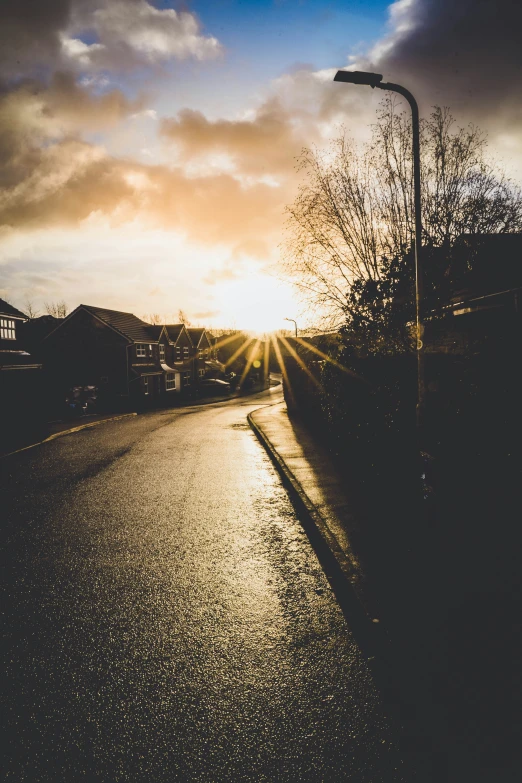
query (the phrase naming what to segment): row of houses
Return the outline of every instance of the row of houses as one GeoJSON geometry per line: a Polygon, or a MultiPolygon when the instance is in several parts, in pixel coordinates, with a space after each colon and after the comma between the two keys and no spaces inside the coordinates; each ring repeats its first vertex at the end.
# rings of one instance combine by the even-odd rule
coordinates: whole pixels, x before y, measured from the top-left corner
{"type": "Polygon", "coordinates": [[[0,298],[0,422],[5,434],[17,419],[31,428],[36,420],[42,420],[59,411],[69,390],[73,388],[91,388],[95,391],[99,407],[112,410],[140,409],[163,403],[168,404],[180,398],[195,396],[201,381],[206,378],[223,378],[226,366],[219,361],[215,338],[204,328],[191,328],[182,323],[174,324],[152,325],[129,313],[81,304],[63,320],[48,316],[32,319],[0,298]],[[15,409],[21,416],[12,416],[15,409]]]}
{"type": "Polygon", "coordinates": [[[59,386],[95,386],[104,398],[113,401],[128,401],[131,406],[138,404],[151,404],[159,399],[183,394],[188,395],[196,389],[200,380],[206,377],[220,377],[226,368],[217,359],[215,342],[205,328],[191,328],[181,324],[150,325],[133,314],[80,304],[72,313],[50,330],[41,343],[41,356],[45,368],[59,386]]]}

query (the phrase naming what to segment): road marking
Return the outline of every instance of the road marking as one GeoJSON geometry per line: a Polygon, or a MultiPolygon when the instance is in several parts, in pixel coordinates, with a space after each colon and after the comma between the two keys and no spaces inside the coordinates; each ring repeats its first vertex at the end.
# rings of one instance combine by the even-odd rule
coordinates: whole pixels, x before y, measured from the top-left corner
{"type": "Polygon", "coordinates": [[[53,434],[41,441],[27,446],[9,453],[0,456],[0,459],[28,450],[63,436],[102,424],[120,420],[130,417],[137,416],[137,412],[134,412],[86,423],[77,427],[66,430],[53,434]]]}

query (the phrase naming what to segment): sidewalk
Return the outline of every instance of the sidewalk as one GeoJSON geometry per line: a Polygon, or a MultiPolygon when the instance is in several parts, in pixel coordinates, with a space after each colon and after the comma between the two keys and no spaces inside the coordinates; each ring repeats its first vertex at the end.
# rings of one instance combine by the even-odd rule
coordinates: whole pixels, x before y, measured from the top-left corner
{"type": "MultiPolygon", "coordinates": [[[[443,756],[444,715],[433,697],[434,681],[430,654],[423,656],[429,637],[428,629],[432,615],[424,590],[427,578],[418,571],[423,567],[410,552],[404,552],[401,537],[394,543],[392,530],[393,512],[384,520],[371,519],[365,507],[363,495],[355,482],[340,474],[330,455],[301,422],[288,416],[285,402],[259,409],[250,414],[249,422],[279,471],[347,618],[348,622],[369,662],[389,709],[396,711],[405,728],[405,741],[432,758],[434,771],[443,756]]],[[[445,780],[442,772],[436,780],[445,780]]]]}
{"type": "MultiPolygon", "coordinates": [[[[297,498],[336,560],[339,570],[354,592],[369,622],[374,625],[382,622],[381,612],[388,602],[384,600],[379,587],[375,582],[376,552],[379,543],[375,538],[375,520],[370,519],[363,495],[355,480],[341,474],[330,454],[298,419],[288,417],[286,403],[282,403],[261,408],[250,414],[249,419],[251,425],[273,460],[287,486],[297,498]]],[[[393,547],[387,546],[388,560],[397,555],[393,547]]],[[[396,567],[404,571],[405,563],[401,561],[396,567]]],[[[395,564],[388,562],[387,573],[395,564]]],[[[391,586],[385,583],[384,588],[389,591],[391,586]]],[[[381,540],[385,531],[379,530],[381,540]]],[[[378,563],[382,575],[382,562],[378,563]]]]}
{"type": "Polygon", "coordinates": [[[409,743],[423,744],[437,783],[472,780],[476,783],[509,783],[519,779],[522,766],[520,731],[522,626],[521,621],[522,598],[520,510],[521,478],[516,468],[495,452],[479,458],[461,448],[445,466],[444,489],[437,493],[435,513],[426,515],[414,504],[407,505],[407,493],[400,487],[390,494],[375,481],[370,497],[361,492],[345,464],[340,474],[329,453],[297,418],[288,418],[285,402],[253,411],[248,420],[280,473],[359,644],[368,659],[388,708],[397,709],[409,743]],[[351,600],[343,603],[342,581],[351,600]]]}
{"type": "Polygon", "coordinates": [[[351,541],[361,535],[362,511],[358,504],[355,488],[350,489],[342,480],[328,452],[314,441],[312,435],[301,425],[287,416],[286,403],[282,403],[258,409],[249,415],[249,421],[289,485],[299,497],[336,559],[340,569],[355,591],[369,618],[372,613],[369,604],[366,580],[361,564],[352,547],[351,541]]]}

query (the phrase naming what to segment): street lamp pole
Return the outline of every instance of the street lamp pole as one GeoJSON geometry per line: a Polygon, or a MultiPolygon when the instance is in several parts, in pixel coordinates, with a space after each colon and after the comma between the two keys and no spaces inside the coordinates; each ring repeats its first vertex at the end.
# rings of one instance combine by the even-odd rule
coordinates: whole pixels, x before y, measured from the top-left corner
{"type": "Polygon", "coordinates": [[[284,317],[286,318],[283,319],[294,323],[295,331],[295,337],[297,343],[298,334],[297,323],[294,319],[284,317]]]}
{"type": "Polygon", "coordinates": [[[407,100],[411,108],[414,192],[415,232],[415,282],[416,316],[417,389],[417,426],[419,433],[424,421],[425,391],[424,349],[422,316],[423,294],[422,237],[420,150],[420,135],[418,103],[410,91],[400,85],[382,82],[382,75],[357,71],[347,71],[339,70],[334,77],[334,81],[365,85],[384,90],[392,91],[400,94],[407,100]]]}
{"type": "Polygon", "coordinates": [[[294,323],[295,331],[295,351],[297,355],[299,352],[298,333],[297,322],[293,319],[284,317],[286,318],[283,319],[294,323]]]}

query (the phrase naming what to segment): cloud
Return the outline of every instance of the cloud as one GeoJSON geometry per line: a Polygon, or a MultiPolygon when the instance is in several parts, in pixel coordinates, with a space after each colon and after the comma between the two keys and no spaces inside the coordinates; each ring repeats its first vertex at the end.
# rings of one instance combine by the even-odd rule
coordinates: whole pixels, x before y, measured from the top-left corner
{"type": "Polygon", "coordinates": [[[48,64],[56,61],[60,50],[60,31],[66,28],[70,20],[72,0],[15,0],[11,2],[7,1],[0,3],[0,74],[9,77],[17,76],[25,72],[28,66],[32,67],[35,63],[48,64]]]}
{"type": "MultiPolygon", "coordinates": [[[[115,125],[127,116],[142,108],[142,100],[130,101],[117,89],[101,95],[93,95],[88,89],[78,85],[69,73],[56,73],[48,86],[32,80],[17,85],[9,91],[0,92],[0,154],[3,164],[0,173],[0,183],[9,188],[23,188],[24,184],[34,179],[45,159],[51,159],[55,154],[52,144],[68,139],[69,147],[73,147],[72,139],[78,139],[83,132],[105,130],[115,125]]],[[[9,196],[8,192],[0,195],[0,203],[5,203],[9,196]]],[[[76,150],[83,146],[76,144],[76,150]]]]}
{"type": "Polygon", "coordinates": [[[220,267],[212,269],[210,271],[203,280],[203,282],[209,285],[214,285],[219,282],[226,280],[231,280],[240,277],[240,270],[237,264],[233,265],[229,262],[220,267]]]}
{"type": "Polygon", "coordinates": [[[190,58],[205,60],[220,56],[223,47],[215,37],[203,34],[197,17],[189,11],[177,11],[171,8],[160,9],[145,0],[5,0],[0,6],[0,74],[9,79],[37,72],[39,68],[60,68],[90,71],[105,69],[119,70],[190,58]]]}
{"type": "Polygon", "coordinates": [[[111,69],[115,70],[142,65],[152,65],[174,59],[181,60],[189,58],[205,60],[217,57],[222,53],[222,46],[215,37],[203,35],[195,15],[187,11],[177,11],[171,8],[159,9],[145,0],[107,0],[94,10],[77,5],[72,27],[61,35],[61,47],[64,58],[82,69],[111,69]],[[81,36],[87,32],[97,38],[91,43],[86,43],[81,36]]]}
{"type": "MultiPolygon", "coordinates": [[[[83,133],[104,131],[145,111],[140,100],[129,101],[118,89],[97,95],[75,82],[71,74],[57,72],[48,86],[35,81],[27,81],[0,95],[0,154],[4,163],[0,172],[0,224],[11,229],[33,229],[79,225],[92,215],[107,216],[114,225],[139,219],[144,226],[174,229],[207,245],[217,243],[270,255],[277,242],[285,205],[291,197],[287,182],[276,188],[259,176],[247,181],[236,173],[211,171],[197,178],[190,176],[182,166],[151,165],[109,155],[103,146],[86,142],[83,133]]],[[[266,166],[263,162],[261,137],[283,144],[290,158],[295,140],[290,125],[275,107],[262,111],[258,125],[251,123],[254,133],[242,123],[223,125],[221,143],[231,145],[238,139],[242,173],[254,171],[263,176],[266,166]],[[244,133],[247,138],[243,145],[239,142],[244,133]]],[[[199,117],[203,136],[196,151],[203,151],[212,124],[199,117]]],[[[289,167],[291,163],[272,154],[268,158],[276,171],[289,167]]],[[[181,122],[183,134],[190,130],[181,122]]]]}
{"type": "MultiPolygon", "coordinates": [[[[205,244],[228,244],[230,263],[209,273],[207,282],[234,277],[240,257],[270,258],[279,241],[285,206],[294,199],[297,177],[294,167],[301,148],[336,133],[343,121],[352,135],[366,134],[382,92],[332,83],[335,68],[315,71],[301,64],[272,83],[272,96],[257,109],[238,119],[209,119],[202,113],[188,109],[158,123],[160,135],[177,153],[171,167],[112,157],[101,147],[86,142],[83,133],[105,130],[128,118],[154,120],[156,115],[139,100],[130,101],[118,90],[107,91],[89,74],[79,85],[71,73],[56,73],[48,85],[26,80],[0,95],[0,153],[6,162],[0,174],[0,220],[13,227],[72,226],[94,215],[107,216],[114,224],[139,219],[144,225],[174,229],[205,244]]],[[[513,130],[520,116],[518,93],[521,59],[518,37],[520,14],[516,3],[467,2],[451,3],[446,0],[400,0],[391,6],[389,34],[356,64],[381,69],[387,79],[409,85],[429,107],[430,103],[450,104],[458,118],[501,124],[505,147],[516,155],[517,143],[513,130]]],[[[96,69],[119,52],[126,64],[159,62],[162,58],[215,56],[215,39],[203,37],[194,15],[156,8],[143,0],[101,2],[76,0],[72,5],[58,2],[46,20],[37,48],[59,58],[64,39],[83,43],[67,55],[78,63],[83,56],[96,69]],[[92,36],[84,41],[80,35],[90,29],[92,36]]],[[[36,25],[13,13],[10,23],[20,42],[38,36],[36,25]]],[[[19,0],[27,12],[29,0],[19,0]]],[[[140,147],[145,160],[149,147],[140,147]]]]}
{"type": "Polygon", "coordinates": [[[275,246],[283,215],[283,208],[288,196],[262,183],[246,187],[231,175],[221,174],[194,179],[186,176],[182,170],[159,166],[149,166],[111,157],[102,148],[77,139],[66,139],[41,147],[29,147],[14,156],[0,198],[0,223],[13,229],[78,225],[92,215],[108,216],[115,225],[139,219],[145,227],[174,229],[204,244],[228,244],[232,247],[243,242],[256,242],[261,235],[275,246]]]}
{"type": "Polygon", "coordinates": [[[163,120],[160,127],[161,136],[176,144],[180,160],[185,164],[220,153],[225,154],[237,172],[245,176],[287,175],[293,171],[295,160],[304,145],[310,143],[317,135],[312,128],[304,129],[290,111],[285,109],[276,96],[263,103],[251,120],[235,120],[221,119],[211,122],[201,112],[185,109],[174,118],[163,120]]]}
{"type": "Polygon", "coordinates": [[[520,123],[522,119],[522,108],[520,100],[520,84],[522,76],[522,4],[516,0],[400,0],[390,6],[390,33],[369,52],[364,64],[378,69],[391,81],[400,81],[417,93],[425,104],[449,105],[457,113],[493,127],[508,123],[520,123]]]}
{"type": "Polygon", "coordinates": [[[214,319],[222,313],[218,310],[209,310],[211,311],[198,312],[192,313],[192,317],[199,320],[214,319]]]}
{"type": "MultiPolygon", "coordinates": [[[[390,5],[388,31],[365,55],[348,56],[345,67],[382,73],[385,80],[402,84],[410,89],[418,99],[422,115],[426,116],[434,105],[449,106],[459,123],[473,122],[488,132],[493,150],[522,174],[522,103],[520,99],[520,84],[522,80],[522,3],[517,0],[398,0],[390,5]]],[[[304,66],[283,75],[273,83],[273,90],[281,104],[292,118],[302,117],[311,127],[314,123],[323,135],[335,134],[342,123],[350,135],[361,141],[368,137],[370,124],[375,121],[375,112],[383,92],[332,82],[336,68],[314,71],[304,66]]]]}

